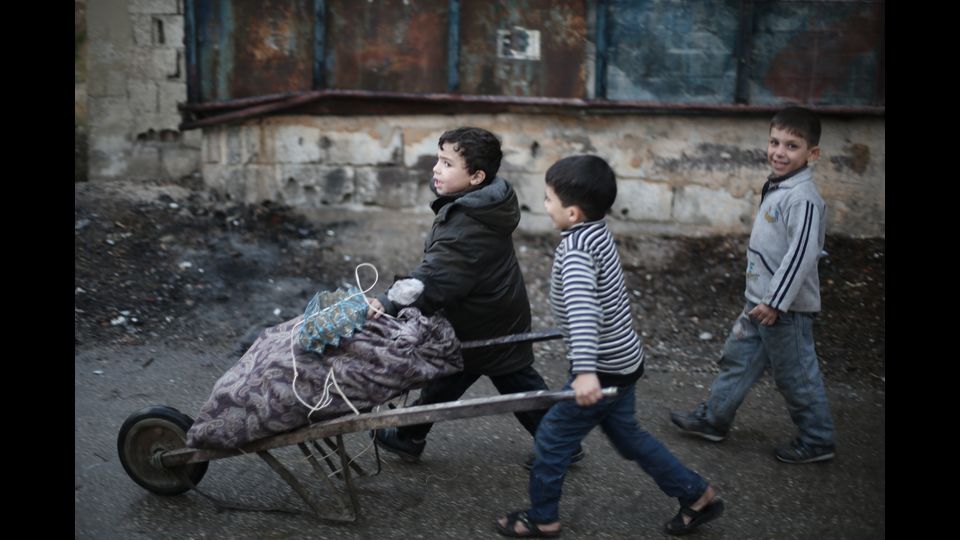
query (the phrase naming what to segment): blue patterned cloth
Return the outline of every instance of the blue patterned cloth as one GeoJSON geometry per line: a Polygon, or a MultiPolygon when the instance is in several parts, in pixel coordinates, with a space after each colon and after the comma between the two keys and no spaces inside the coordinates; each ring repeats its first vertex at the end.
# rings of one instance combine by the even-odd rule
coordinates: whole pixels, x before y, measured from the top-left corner
{"type": "Polygon", "coordinates": [[[301,348],[321,354],[326,346],[338,346],[341,337],[349,337],[364,325],[368,307],[363,295],[356,287],[349,287],[346,291],[339,289],[332,291],[318,291],[308,304],[304,313],[304,323],[300,329],[299,341],[301,348]]]}

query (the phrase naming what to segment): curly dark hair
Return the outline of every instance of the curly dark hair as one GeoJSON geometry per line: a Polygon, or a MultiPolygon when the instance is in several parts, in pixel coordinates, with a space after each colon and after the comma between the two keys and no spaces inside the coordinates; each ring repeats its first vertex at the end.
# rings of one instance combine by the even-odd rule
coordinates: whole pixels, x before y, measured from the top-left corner
{"type": "Polygon", "coordinates": [[[445,143],[453,143],[453,149],[464,158],[468,173],[472,175],[478,170],[484,171],[485,179],[481,185],[486,185],[493,181],[500,167],[502,156],[501,144],[499,139],[491,132],[481,128],[469,127],[462,127],[444,132],[439,139],[438,147],[442,148],[445,143]]]}

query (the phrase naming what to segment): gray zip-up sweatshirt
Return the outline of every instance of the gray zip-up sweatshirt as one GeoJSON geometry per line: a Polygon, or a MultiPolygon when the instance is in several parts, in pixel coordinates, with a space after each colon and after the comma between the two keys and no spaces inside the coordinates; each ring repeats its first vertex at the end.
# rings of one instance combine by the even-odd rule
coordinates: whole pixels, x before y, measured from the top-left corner
{"type": "Polygon", "coordinates": [[[825,205],[812,179],[812,170],[806,167],[791,177],[771,185],[762,200],[752,229],[747,255],[746,284],[745,297],[752,302],[766,304],[780,311],[819,312],[821,308],[819,280],[817,265],[819,256],[823,248],[825,235],[824,218],[825,205]]]}

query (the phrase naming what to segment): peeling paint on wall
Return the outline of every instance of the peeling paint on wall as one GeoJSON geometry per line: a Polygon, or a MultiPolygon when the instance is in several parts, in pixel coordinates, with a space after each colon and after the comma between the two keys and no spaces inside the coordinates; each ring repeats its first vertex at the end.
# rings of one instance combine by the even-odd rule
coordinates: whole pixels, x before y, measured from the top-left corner
{"type": "Polygon", "coordinates": [[[870,150],[868,146],[858,143],[854,143],[843,148],[846,154],[838,156],[832,156],[830,159],[831,163],[838,169],[847,169],[851,170],[859,175],[863,175],[870,163],[870,150]]]}
{"type": "Polygon", "coordinates": [[[737,170],[743,167],[758,167],[767,163],[766,150],[751,150],[729,145],[710,143],[701,143],[695,146],[694,153],[690,155],[684,152],[681,158],[663,158],[655,157],[654,161],[657,166],[671,172],[692,168],[709,171],[724,171],[737,170]]]}
{"type": "MultiPolygon", "coordinates": [[[[499,174],[514,185],[527,219],[521,221],[521,227],[550,226],[542,205],[544,173],[559,158],[587,152],[606,158],[617,175],[620,192],[610,219],[619,230],[653,231],[681,234],[748,233],[761,187],[769,172],[765,150],[767,122],[733,117],[695,117],[641,116],[585,118],[503,114],[494,115],[354,117],[274,116],[269,122],[205,130],[204,180],[212,187],[242,197],[274,198],[304,209],[330,207],[401,209],[429,214],[429,182],[436,159],[436,140],[442,132],[457,126],[471,125],[491,130],[503,140],[504,159],[499,174]],[[257,174],[242,173],[251,166],[232,162],[230,144],[245,129],[258,141],[274,141],[275,158],[261,157],[257,174]]],[[[816,182],[827,203],[830,232],[862,236],[884,236],[884,126],[882,120],[838,121],[824,121],[824,151],[839,147],[842,153],[814,166],[816,182]]],[[[244,157],[255,149],[244,147],[244,157]]]]}

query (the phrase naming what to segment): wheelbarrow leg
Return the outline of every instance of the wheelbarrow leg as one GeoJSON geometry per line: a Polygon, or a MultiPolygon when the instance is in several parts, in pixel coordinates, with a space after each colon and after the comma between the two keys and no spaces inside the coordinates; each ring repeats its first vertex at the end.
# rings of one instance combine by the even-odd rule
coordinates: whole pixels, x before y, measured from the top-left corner
{"type": "MultiPolygon", "coordinates": [[[[336,495],[338,504],[344,516],[350,515],[351,511],[349,507],[349,500],[345,498],[326,472],[322,468],[310,449],[303,443],[299,443],[298,446],[307,458],[311,465],[315,474],[326,482],[332,493],[336,495]]],[[[352,511],[352,517],[351,521],[356,519],[357,513],[355,507],[352,511]]],[[[323,456],[332,469],[332,464],[327,456],[323,456]]]]}
{"type": "MultiPolygon", "coordinates": [[[[308,505],[319,519],[340,522],[355,522],[357,517],[356,511],[352,516],[341,516],[324,514],[317,503],[306,488],[297,480],[296,476],[285,467],[273,456],[268,451],[264,450],[256,453],[274,469],[308,505]]],[[[301,444],[301,450],[307,448],[301,444]]]]}
{"type": "Polygon", "coordinates": [[[342,435],[337,435],[337,445],[341,459],[343,478],[347,493],[348,493],[355,518],[359,515],[359,503],[357,494],[351,478],[349,463],[349,457],[344,446],[342,435]]]}

